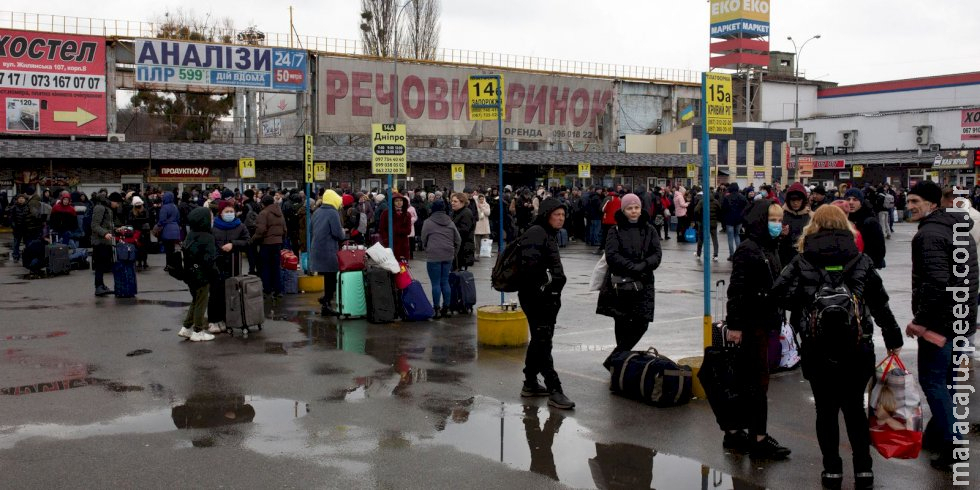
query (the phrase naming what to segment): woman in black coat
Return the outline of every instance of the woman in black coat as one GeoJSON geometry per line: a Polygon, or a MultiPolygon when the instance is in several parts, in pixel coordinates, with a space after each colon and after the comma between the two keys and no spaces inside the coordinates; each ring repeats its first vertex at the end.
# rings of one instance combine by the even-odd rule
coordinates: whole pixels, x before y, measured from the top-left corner
{"type": "Polygon", "coordinates": [[[225,330],[226,301],[224,284],[225,280],[235,275],[235,262],[238,261],[238,274],[242,274],[241,267],[241,253],[246,251],[249,245],[250,237],[246,227],[236,215],[234,201],[221,201],[219,205],[219,214],[215,216],[211,232],[214,236],[217,253],[215,264],[218,273],[216,278],[210,285],[208,311],[209,333],[219,333],[225,330]]]}
{"type": "Polygon", "coordinates": [[[826,488],[840,488],[843,477],[843,464],[839,452],[839,411],[843,414],[852,451],[856,488],[872,488],[873,480],[869,425],[864,399],[865,389],[875,369],[875,354],[872,337],[875,322],[881,327],[884,340],[889,352],[897,354],[903,344],[902,333],[888,305],[889,298],[871,258],[857,250],[846,214],[834,206],[823,206],[813,214],[812,223],[805,228],[797,254],[776,280],[771,296],[793,310],[804,311],[802,324],[793,326],[803,334],[802,352],[803,376],[810,381],[816,409],[816,434],[823,457],[822,482],[826,488]],[[860,336],[849,343],[836,337],[852,338],[849,330],[835,321],[842,333],[830,338],[830,333],[819,335],[814,332],[808,319],[812,314],[814,299],[821,287],[832,281],[831,285],[844,284],[857,300],[855,306],[861,313],[853,325],[860,325],[860,336]]]}
{"type": "MultiPolygon", "coordinates": [[[[649,322],[653,321],[655,305],[655,289],[654,272],[660,264],[662,256],[659,234],[650,221],[649,214],[641,208],[640,199],[634,194],[627,194],[623,199],[623,208],[615,214],[617,225],[609,230],[605,246],[605,255],[608,266],[608,271],[599,295],[597,314],[613,317],[615,321],[616,346],[610,357],[619,352],[632,350],[648,329],[649,322]]],[[[608,369],[609,363],[608,357],[603,365],[608,369]]]]}
{"type": "Polygon", "coordinates": [[[768,406],[767,395],[769,380],[768,346],[769,332],[780,330],[784,315],[778,304],[769,297],[769,293],[781,269],[777,251],[777,239],[782,232],[783,208],[777,203],[764,199],[755,201],[747,208],[744,220],[746,235],[733,256],[733,267],[728,292],[727,313],[728,340],[740,344],[735,362],[739,378],[744,412],[732,418],[740,419],[736,427],[722,427],[726,431],[722,447],[739,452],[749,452],[751,457],[765,459],[785,459],[792,452],[778,443],[766,430],[768,406]]]}
{"type": "Polygon", "coordinates": [[[474,235],[476,222],[473,214],[468,205],[469,197],[464,193],[453,193],[450,200],[450,204],[453,211],[452,215],[452,219],[460,235],[462,242],[456,257],[454,266],[454,270],[466,270],[466,268],[474,264],[475,258],[475,250],[474,235]]]}

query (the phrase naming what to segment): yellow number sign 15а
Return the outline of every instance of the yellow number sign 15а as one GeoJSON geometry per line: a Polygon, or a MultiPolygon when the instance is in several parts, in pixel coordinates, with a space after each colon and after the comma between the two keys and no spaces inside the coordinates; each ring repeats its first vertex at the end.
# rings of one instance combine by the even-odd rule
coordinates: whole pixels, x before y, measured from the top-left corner
{"type": "Polygon", "coordinates": [[[705,73],[706,113],[705,121],[708,134],[733,134],[732,83],[731,75],[714,73],[705,73]]]}

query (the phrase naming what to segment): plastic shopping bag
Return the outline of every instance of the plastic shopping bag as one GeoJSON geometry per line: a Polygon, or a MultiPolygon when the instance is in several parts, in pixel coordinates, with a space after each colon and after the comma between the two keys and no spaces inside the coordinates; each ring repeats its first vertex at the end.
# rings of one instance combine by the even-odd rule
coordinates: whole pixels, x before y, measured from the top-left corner
{"type": "Polygon", "coordinates": [[[376,243],[367,249],[367,255],[376,262],[378,266],[394,274],[399,273],[401,269],[398,260],[396,259],[392,250],[384,247],[380,243],[376,243]]]}
{"type": "Polygon", "coordinates": [[[913,459],[918,457],[922,444],[922,412],[919,388],[914,376],[906,368],[898,356],[890,355],[878,364],[875,377],[869,393],[869,419],[872,444],[884,458],[913,459]]]}
{"type": "Polygon", "coordinates": [[[479,255],[482,258],[487,258],[491,257],[492,249],[492,240],[486,238],[481,240],[481,243],[479,255]]]}
{"type": "Polygon", "coordinates": [[[599,291],[604,283],[608,270],[608,266],[605,254],[603,254],[596,265],[592,274],[589,291],[599,291]]]}

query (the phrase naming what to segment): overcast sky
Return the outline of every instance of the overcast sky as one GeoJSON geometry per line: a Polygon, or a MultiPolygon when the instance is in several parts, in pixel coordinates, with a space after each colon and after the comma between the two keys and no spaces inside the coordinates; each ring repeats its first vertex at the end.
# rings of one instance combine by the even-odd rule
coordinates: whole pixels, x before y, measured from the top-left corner
{"type": "MultiPolygon", "coordinates": [[[[707,0],[498,0],[483,2],[468,0],[442,0],[441,47],[604,63],[683,69],[703,70],[707,67],[709,7],[707,0]]],[[[800,69],[812,78],[848,84],[974,71],[980,70],[980,45],[975,38],[980,29],[977,0],[940,0],[929,2],[918,0],[771,0],[771,50],[794,51],[787,35],[802,41],[817,33],[823,38],[810,42],[802,53],[800,69]]],[[[265,33],[289,32],[289,2],[241,0],[176,0],[153,2],[126,0],[51,0],[37,1],[7,0],[2,7],[11,11],[124,20],[159,20],[168,9],[182,9],[197,16],[230,17],[238,29],[254,24],[265,33]]],[[[294,0],[294,25],[301,35],[358,40],[360,0],[294,0]]],[[[0,14],[0,25],[9,25],[9,13],[0,14]]]]}

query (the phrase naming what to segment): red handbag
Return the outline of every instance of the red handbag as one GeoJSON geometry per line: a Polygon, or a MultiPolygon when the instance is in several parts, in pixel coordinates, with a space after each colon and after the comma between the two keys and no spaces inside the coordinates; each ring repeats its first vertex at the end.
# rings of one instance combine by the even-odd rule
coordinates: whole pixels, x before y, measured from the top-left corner
{"type": "Polygon", "coordinates": [[[345,243],[343,247],[337,252],[338,264],[340,272],[365,270],[365,265],[366,249],[358,247],[345,243]]]}
{"type": "Polygon", "coordinates": [[[396,274],[394,278],[396,287],[400,290],[407,289],[411,283],[413,279],[409,271],[408,264],[406,261],[400,261],[400,272],[396,274]]]}
{"type": "Polygon", "coordinates": [[[282,269],[291,270],[299,270],[299,259],[292,251],[288,250],[281,250],[281,259],[280,264],[282,269]]]}

